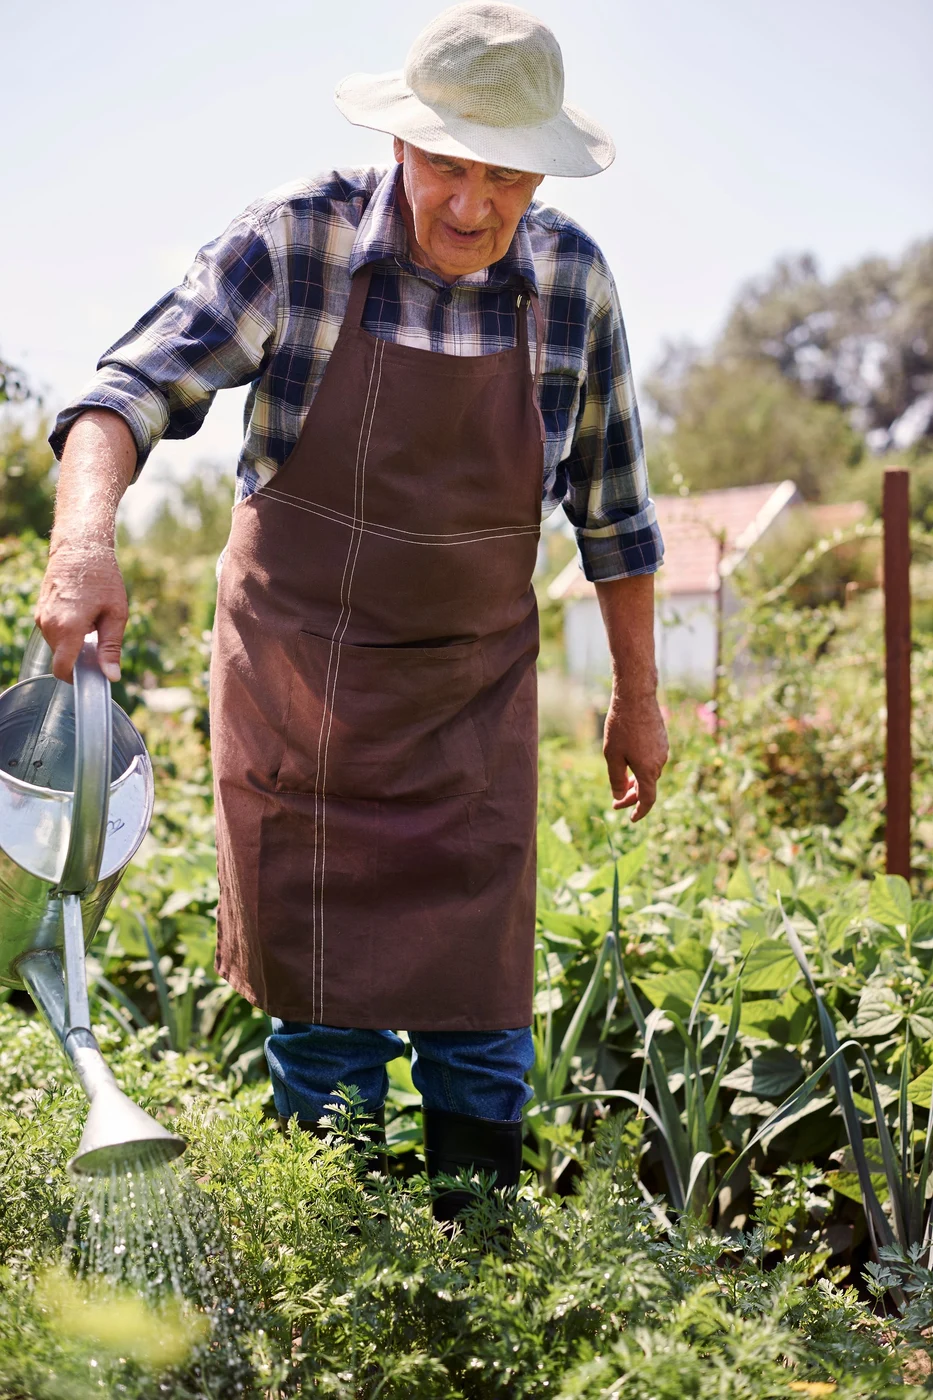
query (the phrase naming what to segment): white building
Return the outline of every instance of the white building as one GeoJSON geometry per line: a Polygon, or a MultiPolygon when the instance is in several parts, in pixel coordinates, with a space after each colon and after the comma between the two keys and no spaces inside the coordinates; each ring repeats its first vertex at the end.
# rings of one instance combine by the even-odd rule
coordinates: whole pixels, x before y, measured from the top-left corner
{"type": "MultiPolygon", "coordinates": [[[[747,554],[801,498],[792,480],[782,483],[720,489],[686,496],[659,496],[654,500],[665,549],[665,563],[657,576],[656,643],[661,683],[686,686],[708,696],[713,693],[717,656],[718,610],[727,618],[738,605],[729,579],[747,554]]],[[[563,603],[565,647],[569,674],[588,686],[603,686],[610,674],[609,650],[594,586],[586,580],[575,557],[550,585],[549,598],[563,603]]]]}

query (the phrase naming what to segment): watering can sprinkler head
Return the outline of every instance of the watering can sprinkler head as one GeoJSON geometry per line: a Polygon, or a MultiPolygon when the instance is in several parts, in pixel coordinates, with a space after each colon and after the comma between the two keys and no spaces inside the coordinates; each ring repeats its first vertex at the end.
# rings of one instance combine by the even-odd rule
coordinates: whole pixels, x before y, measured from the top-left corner
{"type": "Polygon", "coordinates": [[[73,689],[47,675],[51,655],[37,631],[26,650],[20,682],[0,697],[0,984],[26,987],[61,1044],[91,1105],[77,1154],[68,1165],[74,1173],[95,1175],[154,1165],[183,1153],[185,1141],[167,1131],[120,1090],[90,1029],[85,951],[128,862],[144,837],[152,811],[152,770],[141,735],[111,700],[109,684],[97,665],[96,638],[89,637],[75,666],[73,689]],[[15,897],[11,911],[3,908],[2,895],[9,889],[15,897]],[[112,783],[112,758],[126,767],[112,783]]]}
{"type": "MultiPolygon", "coordinates": [[[[100,1175],[152,1166],[179,1156],[185,1149],[184,1141],[167,1130],[122,1092],[107,1069],[106,1077],[100,1075],[100,1083],[92,1083],[90,1108],[77,1152],[68,1164],[71,1172],[81,1175],[100,1175]]],[[[106,1069],[95,1043],[94,1049],[87,1047],[106,1069]]]]}
{"type": "Polygon", "coordinates": [[[145,1167],[174,1158],[185,1150],[184,1140],[172,1134],[136,1104],[118,1086],[89,1028],[68,1026],[68,997],[62,960],[57,949],[42,949],[27,954],[17,965],[17,971],[45,1020],[56,1034],[89,1101],[90,1108],[78,1149],[68,1166],[74,1174],[97,1175],[145,1167]]]}

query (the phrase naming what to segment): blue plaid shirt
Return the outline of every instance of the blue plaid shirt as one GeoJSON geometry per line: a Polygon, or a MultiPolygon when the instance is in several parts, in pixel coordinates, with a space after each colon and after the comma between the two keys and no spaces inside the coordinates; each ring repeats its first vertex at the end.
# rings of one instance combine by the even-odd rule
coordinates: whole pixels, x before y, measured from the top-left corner
{"type": "Polygon", "coordinates": [[[352,275],[365,263],[376,263],[362,325],[380,339],[462,356],[492,353],[514,346],[516,287],[539,292],[545,334],[539,397],[546,433],[543,514],[562,504],[575,529],[587,578],[600,581],[656,571],[663,549],[651,500],[623,321],[612,277],[597,244],[567,216],[535,201],[521,221],[507,255],[490,267],[450,284],[412,261],[396,195],[399,167],[394,168],[342,171],[287,186],[254,203],[216,240],[201,250],[182,284],[167,294],[103,356],[90,386],[59,415],[50,441],[58,457],[69,429],[82,410],[105,406],[123,416],[136,440],[140,468],[160,438],[187,438],[198,430],[218,389],[248,385],[244,442],[238,465],[237,501],[269,481],[293,450],[344,318],[352,275]]]}

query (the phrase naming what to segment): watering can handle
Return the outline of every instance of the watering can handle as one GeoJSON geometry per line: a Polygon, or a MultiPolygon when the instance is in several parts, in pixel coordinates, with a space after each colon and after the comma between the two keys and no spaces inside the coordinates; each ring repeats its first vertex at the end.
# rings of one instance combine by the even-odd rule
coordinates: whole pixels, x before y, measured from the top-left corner
{"type": "Polygon", "coordinates": [[[60,894],[86,894],[98,881],[107,829],[111,776],[112,726],[110,684],[98,665],[96,634],[92,633],[86,639],[74,667],[75,737],[75,762],[70,837],[63,870],[57,889],[60,894]]]}
{"type": "Polygon", "coordinates": [[[52,673],[52,651],[38,627],[34,627],[24,652],[23,658],[17,680],[21,681],[52,673]]]}

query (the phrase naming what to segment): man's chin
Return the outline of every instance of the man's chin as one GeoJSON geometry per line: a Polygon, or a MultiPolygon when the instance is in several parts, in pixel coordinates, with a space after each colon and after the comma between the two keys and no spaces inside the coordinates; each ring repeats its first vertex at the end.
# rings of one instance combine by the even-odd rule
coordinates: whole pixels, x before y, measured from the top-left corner
{"type": "Polygon", "coordinates": [[[447,279],[458,279],[484,270],[489,264],[488,260],[465,260],[461,263],[447,262],[437,266],[441,276],[447,279]]]}
{"type": "Polygon", "coordinates": [[[487,267],[491,261],[490,250],[485,247],[478,247],[475,252],[471,249],[457,249],[446,246],[436,260],[436,265],[442,276],[453,278],[463,277],[480,271],[487,267]]]}

